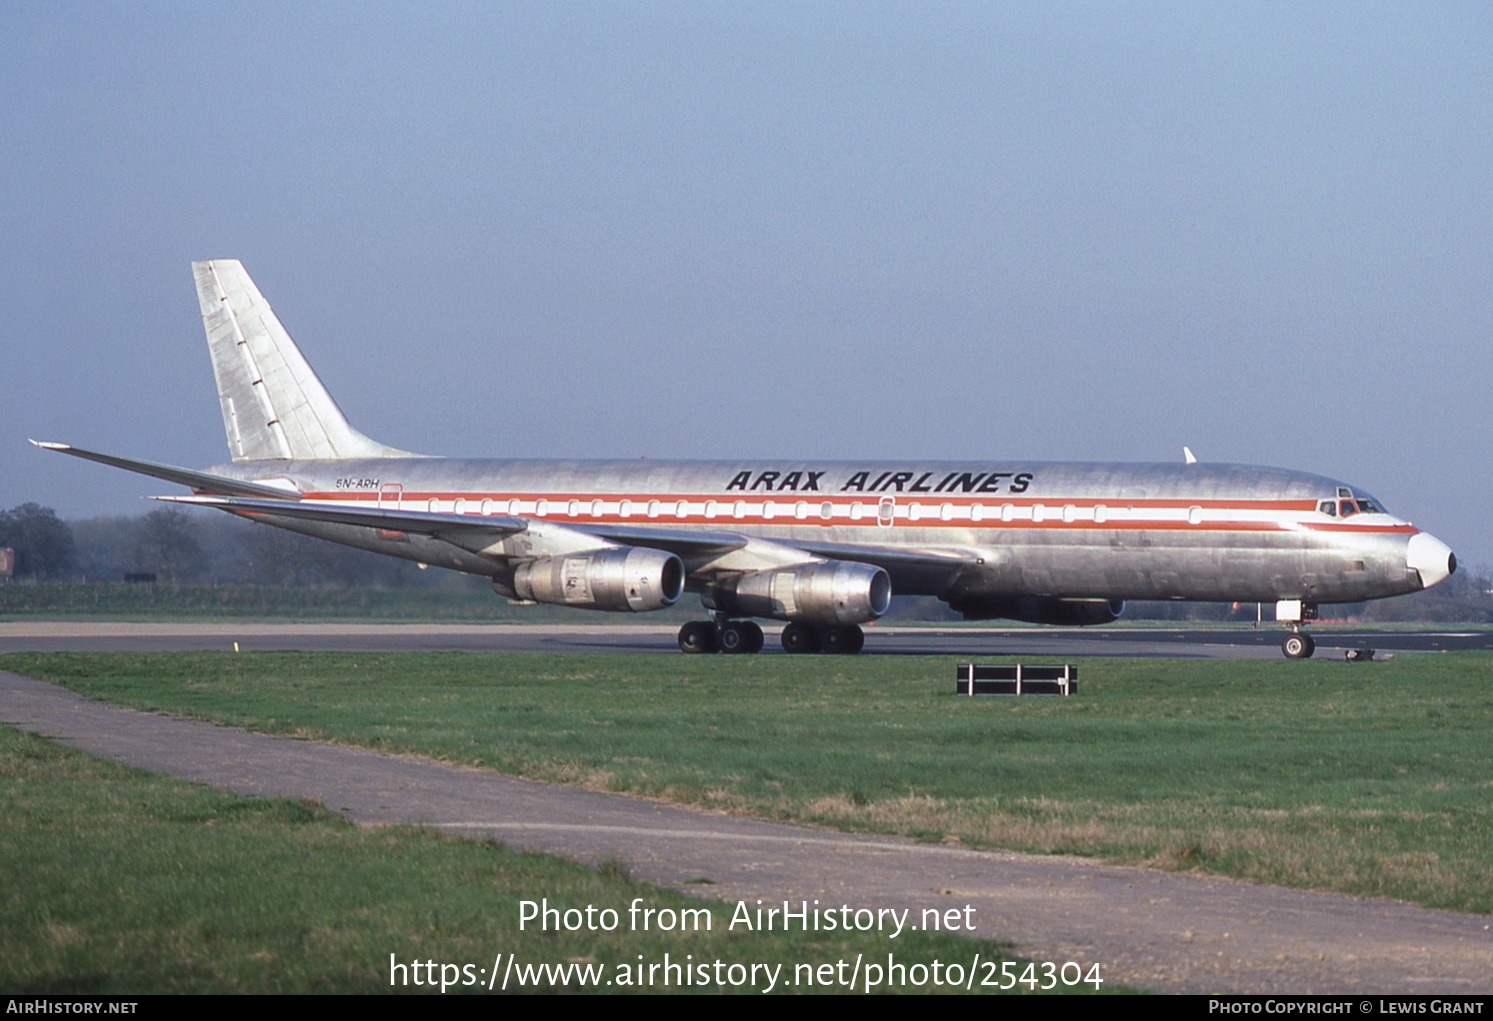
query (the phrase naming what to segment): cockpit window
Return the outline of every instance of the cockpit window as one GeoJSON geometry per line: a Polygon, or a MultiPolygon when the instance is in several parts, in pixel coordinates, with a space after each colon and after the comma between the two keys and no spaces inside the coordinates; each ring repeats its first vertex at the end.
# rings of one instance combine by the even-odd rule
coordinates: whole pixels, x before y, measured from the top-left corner
{"type": "Polygon", "coordinates": [[[1356,492],[1347,487],[1337,487],[1335,499],[1324,499],[1319,501],[1317,505],[1318,512],[1333,517],[1347,518],[1359,514],[1387,514],[1384,508],[1374,499],[1361,492],[1356,492]]]}

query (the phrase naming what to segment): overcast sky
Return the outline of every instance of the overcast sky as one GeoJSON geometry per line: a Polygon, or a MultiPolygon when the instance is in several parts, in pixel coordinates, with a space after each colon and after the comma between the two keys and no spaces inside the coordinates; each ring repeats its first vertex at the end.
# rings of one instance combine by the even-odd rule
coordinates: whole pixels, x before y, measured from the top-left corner
{"type": "Polygon", "coordinates": [[[1351,480],[1450,543],[1466,562],[1493,562],[1489,441],[1493,306],[1493,8],[1485,3],[1195,4],[547,3],[84,4],[14,0],[0,5],[0,288],[5,353],[0,418],[0,506],[36,500],[69,517],[146,511],[139,497],[173,487],[30,449],[27,436],[196,467],[227,458],[189,267],[194,258],[240,258],[356,426],[381,441],[425,453],[521,456],[1178,460],[1186,443],[1204,460],[1284,465],[1351,480]]]}

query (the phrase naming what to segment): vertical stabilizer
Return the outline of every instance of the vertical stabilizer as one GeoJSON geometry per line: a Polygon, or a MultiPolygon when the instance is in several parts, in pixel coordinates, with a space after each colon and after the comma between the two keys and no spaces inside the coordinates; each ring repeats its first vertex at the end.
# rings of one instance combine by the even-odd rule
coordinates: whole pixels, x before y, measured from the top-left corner
{"type": "Polygon", "coordinates": [[[192,264],[229,446],[232,460],[377,458],[418,456],[376,442],[351,427],[238,260],[214,260],[192,264]]]}

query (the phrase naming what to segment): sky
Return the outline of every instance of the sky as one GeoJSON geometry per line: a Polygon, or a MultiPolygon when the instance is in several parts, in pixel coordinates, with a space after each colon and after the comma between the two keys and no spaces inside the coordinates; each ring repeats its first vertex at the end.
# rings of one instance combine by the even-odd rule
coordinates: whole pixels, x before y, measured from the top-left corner
{"type": "Polygon", "coordinates": [[[1351,481],[1453,546],[1465,563],[1492,563],[1489,387],[1493,366],[1493,7],[1483,3],[337,3],[77,3],[16,0],[0,5],[0,354],[0,506],[36,501],[68,517],[145,513],[142,496],[174,487],[30,448],[28,436],[197,468],[226,461],[226,447],[188,264],[195,259],[240,258],[356,428],[401,449],[462,456],[1175,461],[1185,443],[1201,460],[1283,465],[1351,481]]]}

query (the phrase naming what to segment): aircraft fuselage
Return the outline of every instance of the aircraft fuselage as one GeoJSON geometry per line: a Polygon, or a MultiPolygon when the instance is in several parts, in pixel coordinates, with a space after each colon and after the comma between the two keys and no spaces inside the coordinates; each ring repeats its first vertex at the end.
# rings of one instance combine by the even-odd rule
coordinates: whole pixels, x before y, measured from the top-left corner
{"type": "MultiPolygon", "coordinates": [[[[1418,591],[1424,582],[1407,562],[1407,544],[1416,527],[1381,511],[1328,516],[1320,508],[1346,491],[1370,500],[1361,490],[1316,474],[1246,465],[1046,462],[813,462],[396,459],[313,461],[221,465],[208,471],[230,477],[290,479],[310,503],[476,516],[505,515],[570,526],[622,525],[708,532],[727,530],[802,548],[850,547],[840,558],[855,559],[853,547],[959,552],[958,566],[889,566],[897,593],[946,597],[958,593],[1065,598],[1352,602],[1418,591]]],[[[362,529],[364,548],[476,573],[491,573],[492,562],[439,542],[381,537],[362,529]]],[[[300,521],[296,529],[317,535],[347,527],[300,521]]]]}

